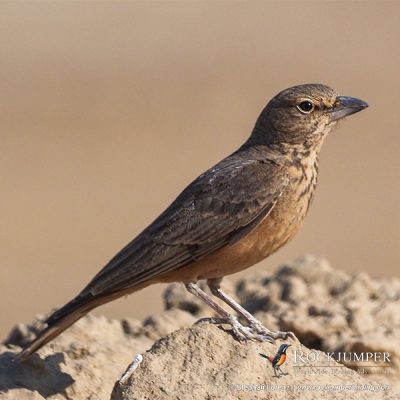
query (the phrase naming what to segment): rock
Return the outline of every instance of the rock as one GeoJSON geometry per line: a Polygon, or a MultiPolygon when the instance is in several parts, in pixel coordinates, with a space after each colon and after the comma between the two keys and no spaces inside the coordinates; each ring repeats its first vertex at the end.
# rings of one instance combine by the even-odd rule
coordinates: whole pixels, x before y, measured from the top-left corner
{"type": "Polygon", "coordinates": [[[38,394],[40,393],[35,391],[31,391],[27,389],[19,389],[17,388],[5,394],[1,395],[3,400],[22,400],[20,399],[29,400],[42,400],[45,398],[38,394]]]}
{"type": "Polygon", "coordinates": [[[145,328],[146,335],[154,340],[166,335],[171,332],[180,328],[190,326],[198,320],[194,316],[187,312],[179,309],[170,309],[159,315],[152,316],[143,321],[143,325],[145,328]]]}
{"type": "MultiPolygon", "coordinates": [[[[176,399],[188,400],[219,399],[276,399],[291,398],[313,399],[319,397],[326,399],[338,399],[338,392],[333,389],[335,384],[350,388],[356,385],[362,386],[366,383],[363,377],[333,361],[330,367],[320,368],[321,362],[317,358],[324,359],[324,353],[315,350],[314,360],[303,363],[295,360],[294,353],[307,354],[311,351],[299,343],[293,342],[287,353],[287,361],[282,367],[286,374],[279,378],[275,377],[270,362],[259,354],[274,355],[278,345],[268,343],[250,342],[242,345],[219,327],[201,324],[188,329],[182,329],[157,341],[145,355],[143,361],[124,382],[116,382],[111,400],[153,400],[176,399]]],[[[350,390],[346,392],[346,399],[367,399],[365,391],[350,390]]],[[[387,388],[378,395],[374,394],[374,399],[395,399],[387,388]]],[[[367,383],[372,387],[383,386],[372,380],[367,383]]]]}
{"type": "Polygon", "coordinates": [[[363,273],[350,274],[331,268],[327,261],[307,255],[273,271],[253,274],[234,284],[227,279],[222,282],[222,289],[242,304],[271,330],[292,330],[303,344],[294,343],[289,347],[287,361],[281,368],[289,374],[275,379],[270,363],[258,354],[275,355],[281,341],[275,344],[251,342],[239,343],[231,336],[229,327],[204,324],[193,325],[197,319],[213,315],[210,309],[189,293],[179,284],[169,285],[164,295],[166,311],[141,321],[132,319],[114,320],[89,314],[22,364],[12,363],[12,357],[41,329],[43,317],[39,317],[30,325],[17,324],[0,348],[0,399],[105,400],[112,399],[238,399],[313,398],[336,399],[344,396],[348,399],[400,399],[400,281],[396,279],[374,279],[363,273]],[[328,353],[389,353],[391,362],[377,374],[379,363],[368,365],[345,359],[324,372],[316,360],[307,360],[307,365],[300,368],[294,357],[297,352],[323,357],[328,353]],[[347,385],[358,384],[365,386],[356,389],[344,385],[339,392],[327,384],[347,385]],[[136,355],[144,359],[136,369],[130,366],[136,355]],[[314,385],[307,388],[292,386],[300,384],[314,385]],[[385,385],[392,385],[389,391],[385,385]]]}
{"type": "Polygon", "coordinates": [[[7,346],[0,347],[0,399],[16,399],[20,400],[31,399],[89,399],[94,400],[109,399],[114,383],[121,375],[136,353],[145,351],[153,344],[154,340],[180,327],[183,321],[190,325],[194,320],[191,315],[175,309],[165,313],[160,317],[153,317],[156,322],[153,326],[146,327],[142,322],[131,320],[110,320],[102,316],[97,316],[90,314],[80,320],[69,329],[34,355],[24,363],[13,363],[12,358],[20,348],[18,344],[26,341],[21,332],[31,335],[31,331],[37,327],[39,323],[35,321],[32,327],[26,326],[22,328],[14,329],[7,339],[7,346]],[[21,387],[28,390],[21,391],[21,387]]]}

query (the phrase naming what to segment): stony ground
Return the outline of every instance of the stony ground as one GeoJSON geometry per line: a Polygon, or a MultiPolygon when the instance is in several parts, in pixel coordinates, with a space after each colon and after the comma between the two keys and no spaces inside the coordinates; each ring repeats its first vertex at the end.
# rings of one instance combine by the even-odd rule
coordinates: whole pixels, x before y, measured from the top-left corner
{"type": "Polygon", "coordinates": [[[238,342],[230,335],[229,326],[220,327],[206,324],[193,325],[199,318],[210,315],[211,311],[177,284],[169,286],[164,295],[165,311],[140,322],[132,319],[114,320],[88,315],[23,364],[16,364],[11,361],[13,355],[40,329],[40,319],[29,325],[17,325],[0,348],[0,399],[75,399],[125,399],[279,399],[315,398],[332,399],[400,399],[400,281],[396,279],[384,280],[373,279],[363,273],[352,275],[331,268],[325,260],[312,257],[304,257],[275,271],[252,275],[234,285],[225,279],[222,287],[270,328],[294,331],[302,344],[287,340],[291,345],[287,353],[287,360],[282,369],[287,375],[276,378],[269,362],[258,354],[273,355],[281,343],[238,342]],[[326,364],[326,352],[389,353],[391,363],[356,362],[352,360],[326,364]],[[135,370],[126,372],[130,364],[139,353],[144,359],[135,370]]]}

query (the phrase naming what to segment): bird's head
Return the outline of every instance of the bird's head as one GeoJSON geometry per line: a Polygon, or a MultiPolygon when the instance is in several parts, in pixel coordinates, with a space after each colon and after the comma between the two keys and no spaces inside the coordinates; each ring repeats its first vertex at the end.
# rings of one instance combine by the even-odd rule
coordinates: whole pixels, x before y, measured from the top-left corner
{"type": "Polygon", "coordinates": [[[282,354],[286,354],[286,352],[288,348],[289,347],[292,345],[288,344],[284,344],[286,343],[282,344],[281,344],[278,350],[278,353],[282,354]]]}
{"type": "Polygon", "coordinates": [[[267,105],[258,119],[252,136],[258,142],[270,144],[304,145],[308,147],[320,146],[324,138],[332,129],[340,119],[365,109],[369,105],[360,99],[339,95],[331,88],[322,84],[305,84],[286,89],[276,95],[267,105]]]}

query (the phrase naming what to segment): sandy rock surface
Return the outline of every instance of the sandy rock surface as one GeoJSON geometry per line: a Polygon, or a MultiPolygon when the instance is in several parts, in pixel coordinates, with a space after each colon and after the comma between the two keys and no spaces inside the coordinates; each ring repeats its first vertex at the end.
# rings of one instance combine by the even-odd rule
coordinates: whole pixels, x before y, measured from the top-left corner
{"type": "MultiPolygon", "coordinates": [[[[288,355],[288,361],[281,367],[286,375],[276,378],[269,362],[260,356],[260,353],[270,355],[275,353],[278,346],[274,344],[249,342],[245,345],[238,343],[232,336],[215,326],[201,324],[175,332],[157,341],[148,353],[143,354],[143,360],[137,369],[115,385],[112,400],[189,399],[299,399],[311,399],[318,398],[335,399],[345,394],[347,399],[392,399],[396,398],[388,387],[370,379],[368,383],[376,391],[371,394],[365,386],[365,379],[352,370],[333,362],[323,369],[327,372],[317,375],[309,373],[314,370],[322,370],[320,361],[314,360],[305,364],[293,362],[293,351],[309,353],[309,349],[298,343],[293,343],[288,355]],[[347,389],[338,389],[339,384],[347,389]],[[358,389],[353,386],[358,385],[358,389]]],[[[319,354],[322,360],[324,356],[322,352],[314,352],[319,354]]]]}
{"type": "Polygon", "coordinates": [[[210,310],[184,290],[183,285],[173,284],[164,292],[165,312],[140,321],[131,319],[115,320],[88,315],[23,364],[14,364],[11,357],[40,329],[40,318],[31,325],[17,325],[0,348],[0,399],[77,399],[213,399],[294,398],[400,399],[400,281],[396,279],[384,280],[373,279],[363,273],[352,275],[331,268],[325,260],[312,257],[304,257],[270,272],[254,274],[234,285],[228,280],[224,280],[222,288],[236,299],[271,329],[293,330],[303,345],[292,341],[282,370],[288,374],[277,379],[269,362],[258,354],[274,355],[282,341],[274,344],[254,342],[239,343],[230,335],[229,326],[220,327],[207,324],[192,325],[200,318],[211,315],[210,310]],[[358,362],[343,360],[339,363],[327,360],[324,352],[389,353],[391,363],[358,362]],[[143,355],[143,360],[135,370],[124,373],[137,354],[143,355]]]}

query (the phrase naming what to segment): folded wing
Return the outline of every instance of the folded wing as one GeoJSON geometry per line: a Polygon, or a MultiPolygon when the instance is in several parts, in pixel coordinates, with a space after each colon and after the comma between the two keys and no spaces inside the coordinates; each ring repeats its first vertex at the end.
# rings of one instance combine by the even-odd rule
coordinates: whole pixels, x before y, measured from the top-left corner
{"type": "Polygon", "coordinates": [[[90,294],[94,296],[115,292],[137,285],[156,276],[187,265],[208,255],[224,246],[233,244],[249,233],[272,209],[284,189],[286,181],[273,164],[265,161],[251,160],[245,161],[232,155],[204,173],[188,186],[172,204],[146,229],[122,250],[98,273],[81,294],[85,295],[90,294]]]}

